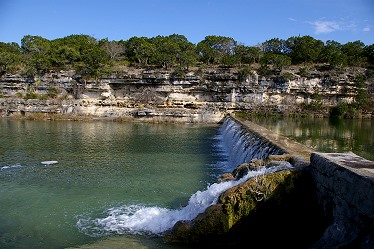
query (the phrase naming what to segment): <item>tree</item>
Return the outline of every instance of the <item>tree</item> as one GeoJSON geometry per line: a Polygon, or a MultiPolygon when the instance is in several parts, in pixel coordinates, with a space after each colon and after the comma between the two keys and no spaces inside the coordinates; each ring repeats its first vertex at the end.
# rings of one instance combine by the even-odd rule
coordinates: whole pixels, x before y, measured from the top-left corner
{"type": "Polygon", "coordinates": [[[108,64],[110,59],[110,55],[106,49],[95,38],[88,35],[71,35],[66,37],[53,40],[51,43],[52,52],[50,54],[51,61],[53,66],[60,67],[69,67],[75,69],[77,74],[80,74],[84,77],[92,77],[96,79],[102,75],[105,71],[105,68],[108,64]]]}
{"type": "Polygon", "coordinates": [[[50,41],[40,36],[36,36],[26,35],[21,40],[21,48],[23,52],[25,57],[26,67],[26,74],[31,75],[39,74],[43,74],[50,69],[51,65],[52,65],[51,60],[51,45],[50,41]]]}
{"type": "Polygon", "coordinates": [[[265,53],[281,54],[285,54],[288,53],[288,48],[285,40],[283,40],[278,38],[274,38],[269,40],[268,40],[263,43],[262,44],[262,48],[265,53]]]}
{"type": "Polygon", "coordinates": [[[290,38],[286,41],[288,49],[289,49],[288,53],[291,58],[293,63],[295,64],[304,63],[304,64],[309,63],[313,63],[317,62],[324,47],[324,43],[320,40],[317,40],[310,36],[301,36],[303,37],[297,36],[299,37],[292,37],[290,38]]]}
{"type": "Polygon", "coordinates": [[[57,67],[67,68],[71,67],[76,63],[80,61],[81,57],[81,55],[78,49],[72,46],[67,45],[63,45],[57,46],[59,45],[54,45],[53,54],[53,65],[57,67]]]}
{"type": "Polygon", "coordinates": [[[237,46],[237,42],[233,38],[221,36],[206,36],[205,39],[197,44],[197,50],[200,57],[202,61],[208,64],[212,63],[213,64],[230,62],[231,57],[235,56],[235,47],[237,46]]]}
{"type": "Polygon", "coordinates": [[[106,51],[102,48],[96,40],[90,40],[81,51],[80,54],[81,59],[79,63],[75,67],[76,71],[84,76],[95,77],[96,79],[101,76],[104,71],[105,66],[109,63],[110,57],[106,51]]]}
{"type": "Polygon", "coordinates": [[[346,66],[347,64],[347,56],[341,51],[342,46],[340,43],[332,40],[328,40],[325,44],[325,45],[321,53],[321,61],[327,63],[329,63],[331,67],[339,67],[346,66]]]}
{"type": "Polygon", "coordinates": [[[364,53],[367,59],[367,62],[372,65],[374,65],[374,44],[370,44],[372,45],[365,46],[364,51],[364,53]]]}
{"type": "Polygon", "coordinates": [[[21,61],[20,46],[16,43],[6,43],[0,42],[0,75],[4,74],[8,71],[11,66],[15,66],[17,64],[21,61]]]}
{"type": "Polygon", "coordinates": [[[134,36],[127,41],[125,47],[126,54],[130,61],[137,62],[137,63],[142,65],[146,65],[150,62],[150,58],[154,55],[155,51],[155,47],[152,43],[149,38],[143,37],[138,37],[134,36]]]}
{"type": "Polygon", "coordinates": [[[21,47],[24,53],[33,53],[46,54],[50,53],[51,47],[50,41],[40,36],[36,36],[26,35],[21,40],[21,47]]]}
{"type": "Polygon", "coordinates": [[[177,55],[180,55],[181,51],[178,45],[174,40],[169,37],[162,36],[158,36],[154,38],[153,37],[152,42],[155,47],[155,51],[153,59],[153,62],[167,69],[170,66],[174,65],[177,61],[177,55]]]}
{"type": "Polygon", "coordinates": [[[266,67],[269,65],[273,67],[273,69],[279,72],[281,71],[284,66],[288,66],[291,65],[291,60],[289,56],[285,55],[271,53],[267,53],[267,54],[260,58],[260,63],[262,67],[266,67]]]}
{"type": "Polygon", "coordinates": [[[180,67],[185,67],[187,68],[195,63],[197,59],[196,47],[193,43],[189,42],[187,38],[185,36],[176,34],[173,34],[168,37],[178,46],[178,54],[176,54],[176,60],[179,64],[180,67]]]}
{"type": "Polygon", "coordinates": [[[259,61],[261,50],[259,47],[250,47],[243,45],[239,45],[235,47],[235,54],[238,59],[238,60],[240,63],[249,64],[255,63],[259,61]]]}
{"type": "Polygon", "coordinates": [[[125,49],[123,44],[121,44],[121,42],[114,41],[110,41],[106,38],[107,39],[104,39],[99,42],[100,44],[103,48],[109,55],[110,56],[110,60],[113,61],[118,60],[124,53],[125,49]]]}
{"type": "Polygon", "coordinates": [[[365,110],[370,110],[371,105],[370,105],[369,101],[369,97],[366,84],[365,83],[365,76],[363,75],[357,75],[355,79],[357,93],[354,100],[355,104],[356,105],[358,109],[365,110]]]}
{"type": "Polygon", "coordinates": [[[365,62],[364,51],[365,44],[362,42],[358,40],[359,41],[349,42],[343,45],[341,49],[343,53],[347,56],[348,65],[351,66],[360,66],[364,65],[365,62]]]}

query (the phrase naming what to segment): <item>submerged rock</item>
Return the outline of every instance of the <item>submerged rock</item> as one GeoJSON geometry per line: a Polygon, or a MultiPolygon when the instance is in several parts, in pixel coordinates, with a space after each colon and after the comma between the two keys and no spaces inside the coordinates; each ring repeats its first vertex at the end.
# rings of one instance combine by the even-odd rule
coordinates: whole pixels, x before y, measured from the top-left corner
{"type": "Polygon", "coordinates": [[[263,167],[269,168],[272,167],[276,167],[291,168],[293,167],[291,163],[293,159],[291,155],[287,154],[283,154],[281,155],[270,155],[266,158],[262,159],[252,159],[250,162],[241,164],[235,168],[231,174],[234,178],[239,179],[248,174],[248,172],[252,170],[256,170],[263,167]]]}

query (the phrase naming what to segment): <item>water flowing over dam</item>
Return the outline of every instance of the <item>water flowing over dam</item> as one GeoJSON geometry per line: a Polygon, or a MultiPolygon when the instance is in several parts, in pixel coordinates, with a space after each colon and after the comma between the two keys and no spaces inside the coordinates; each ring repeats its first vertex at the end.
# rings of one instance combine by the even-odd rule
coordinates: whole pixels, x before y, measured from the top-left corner
{"type": "MultiPolygon", "coordinates": [[[[174,210],[155,206],[146,206],[139,204],[121,206],[108,209],[103,217],[92,217],[88,215],[80,217],[77,223],[78,229],[83,233],[93,237],[97,237],[115,234],[152,234],[161,235],[166,231],[172,228],[177,221],[182,220],[193,220],[199,214],[204,212],[206,208],[216,203],[220,195],[225,191],[244,182],[250,178],[292,168],[290,165],[279,166],[266,168],[264,167],[258,170],[251,171],[245,176],[237,180],[212,184],[202,191],[198,191],[190,197],[187,205],[179,209],[174,210]]],[[[284,151],[269,141],[257,134],[246,130],[240,123],[229,117],[224,120],[219,130],[218,139],[219,145],[227,155],[226,168],[226,172],[229,172],[238,165],[256,158],[261,159],[272,155],[285,153],[284,151]]]]}
{"type": "Polygon", "coordinates": [[[227,168],[232,169],[237,166],[245,162],[248,162],[253,159],[262,159],[267,157],[270,155],[274,155],[285,154],[285,151],[255,132],[249,130],[239,123],[234,119],[230,117],[226,117],[224,121],[221,128],[222,142],[228,154],[227,168]]]}

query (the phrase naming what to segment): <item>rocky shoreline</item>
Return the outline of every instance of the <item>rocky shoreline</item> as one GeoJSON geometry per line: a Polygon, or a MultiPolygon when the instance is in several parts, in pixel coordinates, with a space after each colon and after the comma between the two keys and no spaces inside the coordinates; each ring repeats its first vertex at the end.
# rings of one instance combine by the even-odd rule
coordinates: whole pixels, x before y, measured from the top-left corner
{"type": "MultiPolygon", "coordinates": [[[[241,111],[251,114],[295,116],[329,117],[329,108],[343,102],[349,103],[353,101],[357,93],[357,87],[354,81],[356,75],[365,73],[365,69],[355,68],[348,68],[344,72],[330,71],[311,71],[308,77],[300,75],[297,67],[285,68],[283,74],[292,75],[288,78],[279,78],[279,76],[260,76],[254,68],[243,78],[240,68],[210,67],[204,69],[194,68],[177,77],[171,70],[123,67],[110,74],[99,79],[84,79],[73,70],[61,71],[51,71],[41,76],[26,77],[19,74],[5,74],[0,77],[0,116],[28,116],[36,118],[36,113],[40,113],[44,116],[56,114],[55,118],[59,115],[81,116],[106,119],[135,118],[152,118],[160,122],[162,118],[169,120],[174,116],[176,121],[211,122],[209,115],[220,116],[235,111],[241,111]]],[[[354,118],[373,118],[373,109],[368,111],[355,113],[354,118]]],[[[372,92],[372,83],[367,81],[368,93],[372,92]]],[[[213,117],[214,122],[219,118],[213,117]]]]}

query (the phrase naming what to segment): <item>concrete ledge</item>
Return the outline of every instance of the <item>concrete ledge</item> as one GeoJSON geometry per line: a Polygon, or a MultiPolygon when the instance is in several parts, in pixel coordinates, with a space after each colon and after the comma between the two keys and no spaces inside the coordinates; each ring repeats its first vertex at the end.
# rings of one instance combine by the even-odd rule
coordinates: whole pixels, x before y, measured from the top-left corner
{"type": "Polygon", "coordinates": [[[313,150],[306,146],[291,139],[284,136],[278,134],[273,131],[267,129],[248,120],[240,118],[235,116],[230,116],[238,122],[244,127],[245,127],[253,133],[256,133],[264,139],[266,139],[278,147],[294,157],[295,161],[295,165],[302,165],[304,166],[309,164],[310,157],[313,150]]]}
{"type": "Polygon", "coordinates": [[[312,248],[338,248],[346,246],[349,248],[373,248],[374,242],[374,163],[354,154],[350,152],[348,153],[312,153],[311,158],[310,171],[315,183],[318,196],[318,200],[323,208],[326,219],[331,220],[331,224],[327,228],[323,236],[312,248]]]}

